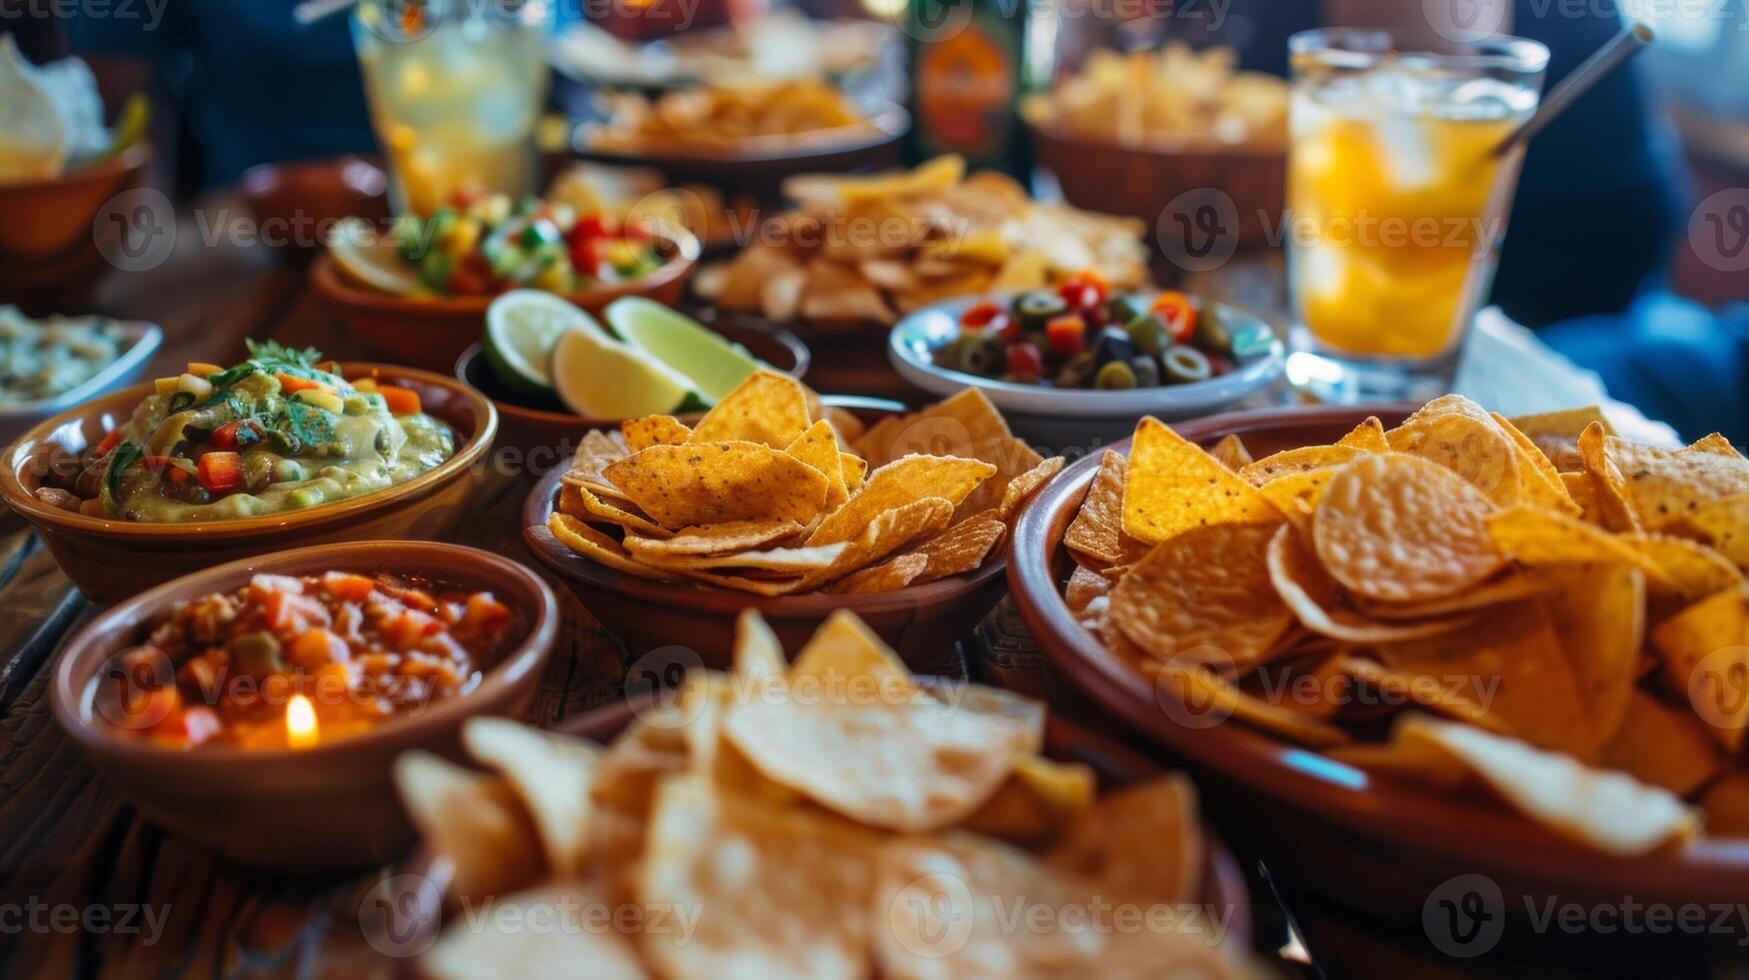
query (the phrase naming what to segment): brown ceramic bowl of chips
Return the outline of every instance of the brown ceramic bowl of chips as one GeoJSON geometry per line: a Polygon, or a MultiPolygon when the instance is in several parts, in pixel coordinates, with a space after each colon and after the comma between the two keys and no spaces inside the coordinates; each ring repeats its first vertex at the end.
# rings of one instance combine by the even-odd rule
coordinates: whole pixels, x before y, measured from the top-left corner
{"type": "MultiPolygon", "coordinates": [[[[453,867],[423,847],[415,851],[396,874],[379,883],[370,896],[383,898],[362,915],[367,936],[377,950],[396,957],[406,966],[399,975],[409,978],[427,977],[414,959],[434,945],[444,925],[444,896],[451,884],[453,867]]],[[[1053,760],[1086,764],[1096,773],[1101,794],[1161,775],[1165,769],[1130,746],[1054,714],[1046,722],[1044,754],[1053,760]]],[[[1198,904],[1221,920],[1225,944],[1238,951],[1250,948],[1253,932],[1249,894],[1239,865],[1206,820],[1203,825],[1204,860],[1198,904]]],[[[556,730],[607,745],[637,718],[637,707],[627,700],[585,712],[558,725],[556,730]]]]}
{"type": "MultiPolygon", "coordinates": [[[[1063,586],[1074,564],[1062,542],[1100,463],[1091,456],[1068,468],[1024,508],[1015,529],[1008,572],[1017,607],[1045,654],[1055,708],[1076,717],[1107,720],[1196,776],[1211,818],[1242,853],[1257,855],[1284,884],[1389,922],[1407,925],[1446,954],[1475,956],[1497,946],[1576,957],[1596,965],[1638,961],[1667,944],[1690,956],[1734,955],[1747,927],[1739,922],[1653,934],[1645,929],[1564,928],[1536,918],[1549,907],[1619,910],[1631,904],[1727,908],[1749,892],[1749,840],[1702,837],[1680,850],[1626,858],[1579,845],[1485,800],[1446,796],[1392,782],[1237,723],[1223,724],[1157,688],[1078,622],[1063,598],[1063,586]]],[[[1352,407],[1297,407],[1216,416],[1176,426],[1181,436],[1208,449],[1227,434],[1238,434],[1257,458],[1279,450],[1332,443],[1372,414],[1389,427],[1402,421],[1415,406],[1380,405],[1352,407]]],[[[1127,455],[1129,439],[1111,447],[1127,455]]]]}
{"type": "Polygon", "coordinates": [[[888,592],[864,594],[811,593],[779,596],[763,596],[729,589],[647,579],[611,568],[578,554],[556,539],[549,528],[565,473],[556,469],[536,485],[524,507],[524,543],[537,560],[559,578],[606,628],[620,638],[634,657],[668,649],[677,663],[691,660],[679,648],[691,650],[707,667],[726,668],[725,651],[732,649],[736,618],[743,609],[758,610],[788,649],[799,649],[832,612],[843,608],[856,613],[917,673],[961,674],[955,644],[991,611],[1004,593],[1004,558],[995,555],[974,571],[888,592]]]}

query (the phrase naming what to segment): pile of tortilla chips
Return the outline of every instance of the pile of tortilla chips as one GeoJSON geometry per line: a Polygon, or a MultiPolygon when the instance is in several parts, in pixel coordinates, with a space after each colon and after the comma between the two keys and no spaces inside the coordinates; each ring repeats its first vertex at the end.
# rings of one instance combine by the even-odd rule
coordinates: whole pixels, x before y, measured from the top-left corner
{"type": "Polygon", "coordinates": [[[808,175],[785,182],[785,194],[801,206],[762,223],[758,238],[728,263],[701,270],[694,282],[695,292],[724,310],[760,314],[776,323],[801,322],[824,329],[893,324],[899,316],[953,297],[1038,288],[1091,268],[1119,290],[1143,286],[1148,278],[1141,222],[1033,202],[1022,185],[994,170],[966,176],[964,159],[950,155],[932,160],[905,174],[869,176],[808,175]]]}
{"type": "Polygon", "coordinates": [[[1636,855],[1691,838],[1704,820],[1712,834],[1749,835],[1749,771],[1742,762],[1749,701],[1749,462],[1717,434],[1677,450],[1620,440],[1594,408],[1508,420],[1456,395],[1432,401],[1391,432],[1371,418],[1333,445],[1295,448],[1256,461],[1232,435],[1206,452],[1152,418],[1139,424],[1129,458],[1108,451],[1064,542],[1078,562],[1065,591],[1070,610],[1117,656],[1154,680],[1164,705],[1195,705],[1378,773],[1456,791],[1482,789],[1560,833],[1606,851],[1636,855]]]}
{"type": "Polygon", "coordinates": [[[650,579],[679,580],[772,596],[820,590],[842,593],[887,592],[973,571],[1001,553],[1009,525],[1023,503],[1064,465],[1061,456],[1045,460],[1012,433],[983,393],[972,388],[913,415],[886,418],[867,430],[850,414],[821,408],[818,397],[788,375],[757,371],[690,428],[668,415],[627,420],[618,433],[589,432],[564,482],[548,531],[567,547],[613,569],[650,579]]]}
{"type": "Polygon", "coordinates": [[[807,79],[717,86],[698,86],[650,98],[634,92],[603,92],[598,96],[609,121],[589,128],[588,139],[591,150],[627,154],[712,156],[778,152],[797,147],[853,142],[879,135],[881,130],[863,115],[854,102],[833,87],[817,81],[807,79]]]}
{"type": "Polygon", "coordinates": [[[469,753],[490,775],[414,751],[396,762],[399,792],[428,849],[453,867],[450,926],[419,963],[425,974],[444,978],[580,975],[638,978],[1163,976],[1236,977],[1257,975],[1244,953],[1223,945],[1217,917],[1229,910],[1199,906],[1205,859],[1193,786],[1176,774],[1132,785],[1096,800],[1093,770],[1043,758],[1043,707],[1009,692],[972,685],[920,685],[854,614],[836,613],[788,665],[774,635],[750,610],[739,620],[732,674],[693,670],[670,701],[654,703],[608,746],[499,719],[472,719],[462,733],[469,753]]]}

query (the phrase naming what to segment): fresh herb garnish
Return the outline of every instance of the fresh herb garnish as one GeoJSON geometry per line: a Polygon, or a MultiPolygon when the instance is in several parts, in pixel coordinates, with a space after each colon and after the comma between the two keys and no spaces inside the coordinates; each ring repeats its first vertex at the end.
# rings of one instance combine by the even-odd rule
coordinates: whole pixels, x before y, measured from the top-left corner
{"type": "Polygon", "coordinates": [[[322,359],[322,353],[314,347],[300,349],[288,348],[275,341],[258,342],[246,339],[245,343],[250,355],[250,360],[264,371],[313,370],[316,363],[322,359]]]}
{"type": "Polygon", "coordinates": [[[305,447],[314,447],[328,444],[334,441],[335,436],[331,426],[319,408],[297,400],[290,400],[285,402],[279,418],[273,419],[269,427],[281,429],[305,447]]]}
{"type": "Polygon", "coordinates": [[[112,500],[117,496],[121,479],[127,467],[144,456],[143,450],[131,441],[123,441],[117,445],[110,455],[108,467],[105,472],[105,485],[112,500]]]}

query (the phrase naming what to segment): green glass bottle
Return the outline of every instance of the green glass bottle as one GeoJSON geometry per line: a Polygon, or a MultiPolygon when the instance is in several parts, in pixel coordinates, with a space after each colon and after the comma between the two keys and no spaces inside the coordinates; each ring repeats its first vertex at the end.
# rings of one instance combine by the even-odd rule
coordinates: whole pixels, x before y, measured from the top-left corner
{"type": "Polygon", "coordinates": [[[1055,14],[1051,0],[909,0],[903,25],[909,56],[909,108],[913,117],[907,152],[913,164],[949,152],[963,155],[972,169],[996,168],[1027,182],[1032,174],[1032,152],[1018,111],[1021,97],[1048,84],[1055,47],[1055,14]]]}

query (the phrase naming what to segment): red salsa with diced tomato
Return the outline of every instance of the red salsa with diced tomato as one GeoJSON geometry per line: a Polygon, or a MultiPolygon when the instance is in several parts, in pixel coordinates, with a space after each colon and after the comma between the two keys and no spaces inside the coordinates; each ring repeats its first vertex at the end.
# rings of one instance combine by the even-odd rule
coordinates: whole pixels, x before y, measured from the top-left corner
{"type": "Polygon", "coordinates": [[[472,592],[388,576],[336,571],[309,576],[256,575],[245,588],[210,594],[180,605],[151,631],[144,643],[116,655],[95,681],[91,701],[93,717],[118,733],[173,747],[217,745],[247,748],[305,747],[357,734],[393,718],[420,711],[432,702],[468,693],[523,633],[519,615],[489,592],[472,592]]]}
{"type": "Polygon", "coordinates": [[[1071,388],[1123,389],[1195,383],[1228,373],[1246,361],[1269,354],[1277,340],[1262,322],[1229,317],[1222,309],[1175,290],[1147,293],[1113,292],[1099,274],[1090,270],[1073,275],[1054,288],[1024,292],[1006,301],[984,300],[961,311],[957,336],[934,353],[935,364],[951,370],[1018,383],[1071,388]]]}

